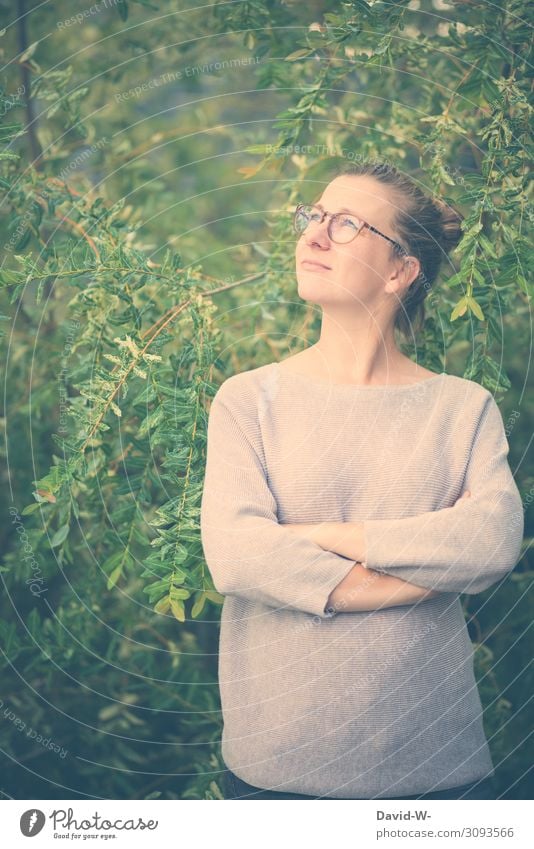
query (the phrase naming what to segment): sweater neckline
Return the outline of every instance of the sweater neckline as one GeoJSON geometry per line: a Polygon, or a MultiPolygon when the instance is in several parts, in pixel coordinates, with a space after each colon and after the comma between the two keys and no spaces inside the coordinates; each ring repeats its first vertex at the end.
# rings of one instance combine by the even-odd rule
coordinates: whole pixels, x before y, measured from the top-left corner
{"type": "Polygon", "coordinates": [[[446,375],[446,372],[439,373],[430,378],[408,384],[392,384],[368,385],[330,382],[317,380],[306,375],[295,372],[291,372],[281,367],[278,362],[271,363],[276,369],[277,373],[282,376],[299,380],[311,386],[323,387],[332,390],[347,390],[351,392],[361,391],[366,392],[372,391],[387,392],[399,391],[413,389],[419,386],[435,383],[446,375]]]}

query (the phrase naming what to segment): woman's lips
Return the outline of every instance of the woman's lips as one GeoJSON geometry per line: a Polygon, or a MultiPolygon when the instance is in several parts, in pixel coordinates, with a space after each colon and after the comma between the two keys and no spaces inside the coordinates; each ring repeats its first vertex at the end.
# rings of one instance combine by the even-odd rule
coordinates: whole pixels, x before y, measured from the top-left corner
{"type": "Polygon", "coordinates": [[[330,268],[318,262],[310,260],[303,260],[301,263],[302,266],[306,266],[312,268],[326,270],[330,270],[330,268]]]}

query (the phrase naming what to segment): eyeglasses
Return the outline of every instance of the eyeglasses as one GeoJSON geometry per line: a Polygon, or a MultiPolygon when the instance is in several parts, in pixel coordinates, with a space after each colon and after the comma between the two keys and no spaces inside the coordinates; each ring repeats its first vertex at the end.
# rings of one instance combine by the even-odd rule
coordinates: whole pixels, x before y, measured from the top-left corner
{"type": "Polygon", "coordinates": [[[333,242],[340,244],[346,244],[350,242],[360,233],[362,229],[366,228],[390,242],[405,256],[409,253],[399,243],[387,236],[365,221],[351,214],[343,213],[328,213],[318,205],[299,203],[294,212],[293,225],[296,233],[300,235],[306,230],[311,222],[322,223],[326,217],[330,218],[327,231],[330,238],[333,242]]]}

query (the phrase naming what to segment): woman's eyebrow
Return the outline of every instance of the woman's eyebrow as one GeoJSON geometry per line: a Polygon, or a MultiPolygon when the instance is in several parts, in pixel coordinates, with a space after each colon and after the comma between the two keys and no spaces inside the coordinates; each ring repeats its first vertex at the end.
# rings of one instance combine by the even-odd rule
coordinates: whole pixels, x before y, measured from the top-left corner
{"type": "MultiPolygon", "coordinates": [[[[353,215],[359,218],[358,214],[351,210],[347,208],[342,208],[337,211],[340,213],[345,212],[353,215]]],[[[313,205],[320,207],[321,209],[325,209],[324,208],[323,204],[318,201],[313,205]]]]}

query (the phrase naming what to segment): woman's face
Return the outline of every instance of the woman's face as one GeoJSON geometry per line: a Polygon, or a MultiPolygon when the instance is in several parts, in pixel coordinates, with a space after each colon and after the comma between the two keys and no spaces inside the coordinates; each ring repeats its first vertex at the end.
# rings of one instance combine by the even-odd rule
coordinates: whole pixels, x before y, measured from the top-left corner
{"type": "MultiPolygon", "coordinates": [[[[396,292],[402,298],[402,291],[398,291],[398,285],[406,287],[414,276],[402,271],[400,284],[392,285],[392,280],[398,277],[397,271],[403,268],[403,258],[391,258],[391,243],[364,227],[349,244],[337,244],[330,239],[327,230],[330,218],[326,218],[322,223],[311,222],[299,238],[296,248],[296,269],[299,297],[323,306],[345,304],[352,309],[371,308],[382,302],[389,292],[396,292]],[[306,261],[313,261],[323,266],[307,264],[306,261]]],[[[352,175],[344,175],[331,180],[316,203],[328,212],[349,211],[374,226],[385,235],[400,241],[393,222],[396,212],[394,196],[390,189],[372,177],[352,175]]],[[[395,297],[392,306],[397,307],[399,302],[395,297]]]]}

